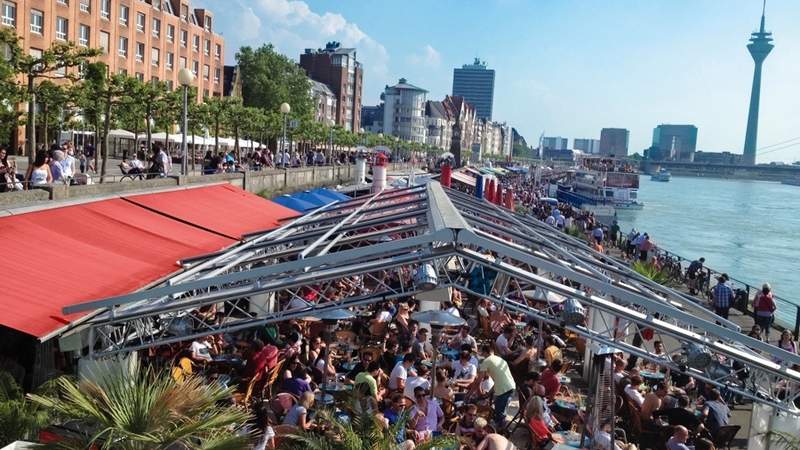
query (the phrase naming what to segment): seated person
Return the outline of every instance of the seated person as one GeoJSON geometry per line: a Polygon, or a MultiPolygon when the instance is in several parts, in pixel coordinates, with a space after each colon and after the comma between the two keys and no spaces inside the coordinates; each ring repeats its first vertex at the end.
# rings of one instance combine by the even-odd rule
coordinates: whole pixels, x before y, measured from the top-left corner
{"type": "Polygon", "coordinates": [[[394,367],[390,375],[388,383],[388,387],[391,392],[400,391],[404,390],[406,380],[408,376],[408,372],[417,360],[414,354],[406,354],[403,359],[403,361],[394,367]]]}
{"type": "Polygon", "coordinates": [[[416,369],[416,374],[409,374],[406,379],[403,394],[406,398],[414,398],[414,390],[418,387],[422,387],[426,389],[430,389],[430,382],[427,377],[429,370],[425,365],[419,365],[416,369]]]}
{"type": "Polygon", "coordinates": [[[709,398],[705,403],[702,412],[702,417],[705,423],[705,426],[714,437],[722,426],[728,426],[731,413],[729,408],[722,398],[718,389],[712,389],[709,394],[709,398]]]}
{"type": "Polygon", "coordinates": [[[539,448],[549,441],[553,441],[560,442],[562,438],[558,435],[552,435],[552,429],[546,424],[544,409],[544,401],[541,397],[535,396],[530,399],[526,408],[527,423],[533,439],[533,444],[534,448],[539,448]]]}
{"type": "Polygon", "coordinates": [[[667,442],[666,445],[667,450],[690,450],[690,447],[686,444],[688,440],[689,436],[689,432],[685,427],[681,426],[676,426],[672,435],[667,442]]]}
{"type": "Polygon", "coordinates": [[[545,397],[549,400],[554,400],[556,395],[559,393],[561,385],[560,378],[560,373],[562,366],[561,359],[555,359],[550,365],[541,375],[540,379],[540,383],[545,389],[545,397]]]}
{"type": "Polygon", "coordinates": [[[453,375],[453,384],[458,387],[465,388],[469,387],[474,381],[477,375],[477,366],[471,362],[471,354],[467,351],[462,351],[459,356],[459,359],[452,363],[453,375]]]}
{"type": "Polygon", "coordinates": [[[212,353],[213,349],[212,338],[207,336],[194,341],[193,341],[190,347],[191,357],[194,362],[201,363],[209,362],[213,361],[212,353]]]}
{"type": "Polygon", "coordinates": [[[496,339],[495,342],[495,348],[498,356],[505,358],[511,355],[512,352],[511,347],[514,337],[516,329],[513,325],[505,325],[502,332],[496,339]]]}
{"type": "Polygon", "coordinates": [[[601,425],[599,429],[592,435],[593,442],[598,449],[605,450],[622,450],[622,447],[617,442],[612,439],[612,426],[610,421],[606,420],[601,425]]]}
{"type": "Polygon", "coordinates": [[[450,348],[455,349],[460,349],[465,346],[469,346],[472,351],[477,351],[477,343],[476,339],[469,334],[469,325],[463,325],[459,330],[458,334],[453,337],[448,344],[450,348]]]}
{"type": "Polygon", "coordinates": [[[283,391],[290,393],[299,398],[303,393],[312,391],[308,378],[308,373],[306,368],[300,366],[293,370],[292,369],[291,378],[285,379],[283,386],[283,391]]]}
{"type": "Polygon", "coordinates": [[[630,378],[630,384],[624,387],[624,392],[629,399],[631,399],[640,410],[644,401],[644,397],[639,390],[639,389],[643,382],[642,378],[637,375],[630,378]]]}
{"type": "Polygon", "coordinates": [[[662,399],[667,396],[667,388],[665,382],[658,382],[651,391],[645,395],[641,408],[641,418],[643,422],[648,422],[653,420],[653,412],[657,410],[661,409],[662,399]]]}
{"type": "Polygon", "coordinates": [[[490,433],[485,436],[477,446],[476,450],[517,450],[517,447],[504,436],[500,434],[494,433],[490,433]]]}
{"type": "Polygon", "coordinates": [[[409,419],[417,435],[417,442],[429,440],[435,433],[440,433],[442,425],[444,421],[444,414],[438,403],[430,399],[426,390],[422,387],[418,387],[414,389],[414,395],[415,405],[410,412],[409,419]]]}
{"type": "Polygon", "coordinates": [[[365,371],[372,361],[372,352],[363,352],[358,363],[356,363],[352,370],[347,373],[346,377],[351,380],[354,380],[358,374],[365,371]]]}
{"type": "Polygon", "coordinates": [[[475,430],[475,420],[476,422],[478,407],[474,404],[469,404],[464,407],[463,414],[457,423],[455,431],[456,436],[471,438],[474,436],[475,430]]]}
{"type": "Polygon", "coordinates": [[[653,412],[653,417],[666,416],[670,425],[681,425],[692,431],[696,431],[700,423],[700,421],[693,411],[689,410],[691,403],[689,397],[685,395],[681,395],[678,399],[677,407],[674,408],[662,409],[653,412]]]}
{"type": "Polygon", "coordinates": [[[379,394],[377,380],[382,372],[379,364],[376,360],[369,363],[366,369],[357,375],[354,380],[356,389],[363,389],[364,385],[366,387],[365,391],[376,400],[380,402],[381,398],[379,394]]]}
{"type": "Polygon", "coordinates": [[[308,430],[314,427],[312,421],[308,420],[308,411],[313,405],[315,400],[314,393],[306,390],[300,397],[299,402],[291,407],[284,418],[283,425],[289,425],[296,426],[302,430],[308,430]]]}
{"type": "Polygon", "coordinates": [[[555,359],[562,360],[562,353],[553,336],[549,335],[545,337],[545,347],[543,352],[544,358],[548,364],[551,364],[555,359]]]}
{"type": "MultiPolygon", "coordinates": [[[[383,415],[389,426],[392,426],[399,422],[405,415],[406,406],[405,403],[405,399],[401,394],[397,393],[392,396],[390,406],[384,411],[383,415]]],[[[402,446],[400,447],[414,449],[414,442],[406,440],[406,422],[397,431],[396,442],[402,446]]]]}
{"type": "Polygon", "coordinates": [[[442,400],[453,401],[455,395],[453,391],[450,387],[448,382],[447,373],[446,369],[440,368],[442,369],[437,369],[436,378],[436,385],[433,391],[433,396],[438,400],[442,400]]]}

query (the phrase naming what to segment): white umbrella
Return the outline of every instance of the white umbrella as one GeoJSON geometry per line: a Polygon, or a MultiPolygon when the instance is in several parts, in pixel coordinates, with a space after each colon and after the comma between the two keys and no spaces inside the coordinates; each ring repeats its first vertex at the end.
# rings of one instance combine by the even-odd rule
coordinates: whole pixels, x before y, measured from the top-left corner
{"type": "Polygon", "coordinates": [[[385,146],[376,146],[374,149],[375,152],[380,152],[390,155],[392,150],[385,146]]]}

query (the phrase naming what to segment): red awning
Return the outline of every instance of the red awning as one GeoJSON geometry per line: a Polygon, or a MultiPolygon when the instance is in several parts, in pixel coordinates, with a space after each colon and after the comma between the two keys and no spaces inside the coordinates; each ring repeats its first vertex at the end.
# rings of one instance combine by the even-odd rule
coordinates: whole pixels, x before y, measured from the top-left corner
{"type": "Polygon", "coordinates": [[[128,200],[160,213],[228,237],[239,239],[246,234],[273,229],[281,225],[281,221],[299,216],[298,212],[228,184],[222,184],[211,186],[186,189],[160,193],[124,197],[128,200]]]}
{"type": "Polygon", "coordinates": [[[239,237],[246,233],[276,228],[279,219],[296,216],[296,212],[231,186],[213,186],[132,197],[136,203],[125,199],[114,199],[46,210],[0,218],[0,240],[3,244],[3,281],[0,287],[0,324],[40,338],[49,335],[82,316],[78,314],[64,316],[61,312],[64,306],[133,292],[180,269],[177,261],[218,251],[238,242],[224,235],[239,237]]]}

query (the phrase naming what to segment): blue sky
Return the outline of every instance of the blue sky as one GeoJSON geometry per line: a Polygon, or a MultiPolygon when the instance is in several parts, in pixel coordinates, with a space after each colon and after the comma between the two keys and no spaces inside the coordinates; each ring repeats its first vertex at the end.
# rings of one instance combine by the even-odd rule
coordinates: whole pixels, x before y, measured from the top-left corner
{"type": "MultiPolygon", "coordinates": [[[[320,47],[332,39],[357,48],[365,69],[364,104],[376,104],[383,87],[402,77],[430,91],[428,99],[440,99],[451,91],[452,69],[480,57],[496,70],[494,118],[516,127],[532,143],[540,134],[598,138],[601,127],[625,127],[631,131],[631,151],[640,151],[650,145],[653,128],[660,123],[693,123],[699,128],[698,149],[742,151],[753,65],[745,47],[750,33],[757,28],[761,10],[761,0],[412,0],[396,1],[333,0],[194,0],[195,5],[208,7],[215,13],[217,30],[226,37],[226,60],[231,63],[239,46],[272,42],[278,50],[296,59],[304,47],[320,47]]],[[[771,0],[767,7],[767,28],[774,33],[776,47],[765,62],[758,147],[764,147],[797,138],[786,144],[763,149],[758,162],[800,160],[800,20],[800,3],[795,0],[771,0]]]]}

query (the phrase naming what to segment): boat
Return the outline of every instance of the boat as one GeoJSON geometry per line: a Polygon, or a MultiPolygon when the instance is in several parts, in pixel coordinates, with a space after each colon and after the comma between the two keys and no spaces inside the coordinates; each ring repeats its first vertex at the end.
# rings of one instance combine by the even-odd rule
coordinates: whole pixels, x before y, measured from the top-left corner
{"type": "Polygon", "coordinates": [[[590,210],[602,215],[614,215],[617,210],[638,210],[643,208],[644,204],[638,200],[639,176],[636,172],[600,171],[585,169],[577,169],[570,172],[564,180],[551,188],[559,201],[568,203],[577,208],[590,210]]]}
{"type": "Polygon", "coordinates": [[[669,182],[671,178],[671,174],[670,173],[667,169],[663,168],[662,167],[659,171],[651,175],[651,180],[654,181],[665,182],[669,182]]]}

